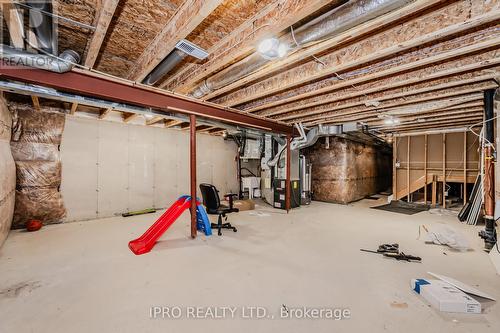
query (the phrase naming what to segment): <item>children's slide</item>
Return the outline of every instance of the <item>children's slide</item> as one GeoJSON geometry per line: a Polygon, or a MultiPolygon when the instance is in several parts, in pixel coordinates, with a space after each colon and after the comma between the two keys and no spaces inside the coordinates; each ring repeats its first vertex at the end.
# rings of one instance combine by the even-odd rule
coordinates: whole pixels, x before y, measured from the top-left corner
{"type": "MultiPolygon", "coordinates": [[[[139,255],[147,253],[153,248],[157,241],[185,210],[190,208],[191,202],[191,196],[181,196],[168,210],[164,212],[156,222],[140,237],[129,242],[129,247],[135,255],[139,255]]],[[[204,231],[206,235],[211,235],[210,221],[209,221],[205,211],[199,202],[197,208],[197,229],[204,231]]]]}

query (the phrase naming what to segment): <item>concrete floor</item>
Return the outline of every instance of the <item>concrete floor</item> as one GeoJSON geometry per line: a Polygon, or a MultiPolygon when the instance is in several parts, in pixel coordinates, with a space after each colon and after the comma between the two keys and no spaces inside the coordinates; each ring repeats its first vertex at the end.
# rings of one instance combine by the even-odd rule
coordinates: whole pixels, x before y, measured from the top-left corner
{"type": "Polygon", "coordinates": [[[189,239],[188,214],[184,214],[164,236],[151,253],[135,257],[127,247],[128,241],[140,235],[160,214],[126,218],[120,217],[47,227],[36,233],[12,232],[0,253],[0,332],[192,332],[196,330],[212,332],[406,332],[500,332],[500,305],[489,302],[481,315],[443,314],[430,307],[410,289],[410,278],[428,277],[427,271],[443,274],[472,285],[500,299],[500,279],[482,248],[482,242],[476,235],[478,228],[459,224],[455,217],[434,215],[426,212],[410,216],[370,209],[368,205],[378,205],[383,201],[364,200],[348,206],[314,202],[311,206],[298,209],[287,215],[282,211],[260,206],[257,211],[233,214],[230,219],[238,228],[238,233],[225,232],[224,236],[199,237],[195,240],[189,239]],[[418,226],[423,223],[429,225],[444,223],[452,225],[467,235],[476,250],[464,253],[454,252],[442,246],[424,244],[418,237],[418,226]],[[284,304],[288,309],[302,307],[350,309],[351,318],[337,321],[330,319],[280,319],[280,310],[284,304]],[[406,263],[359,251],[360,248],[374,248],[385,242],[398,242],[405,252],[422,256],[423,263],[406,263]],[[186,319],[187,307],[202,307],[205,316],[207,307],[237,307],[233,319],[229,315],[224,319],[186,319]],[[181,307],[182,318],[150,318],[151,306],[181,307]],[[259,306],[267,311],[265,319],[247,319],[251,306],[259,306]]]}

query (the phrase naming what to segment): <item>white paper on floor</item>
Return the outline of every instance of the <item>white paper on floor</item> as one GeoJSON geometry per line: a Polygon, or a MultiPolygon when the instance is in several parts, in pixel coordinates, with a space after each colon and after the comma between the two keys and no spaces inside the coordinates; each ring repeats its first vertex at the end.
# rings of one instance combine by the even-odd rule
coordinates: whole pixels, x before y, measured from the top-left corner
{"type": "Polygon", "coordinates": [[[454,249],[462,251],[466,251],[471,248],[468,240],[465,236],[455,229],[450,226],[446,225],[432,225],[434,226],[427,227],[427,231],[424,235],[424,241],[427,243],[431,243],[441,245],[446,245],[454,249]]]}
{"type": "Polygon", "coordinates": [[[272,216],[268,213],[266,213],[259,211],[251,211],[249,214],[249,215],[261,217],[267,217],[272,216]]]}
{"type": "Polygon", "coordinates": [[[498,275],[500,275],[500,244],[496,243],[493,247],[489,254],[490,259],[492,262],[496,270],[498,275]]]}

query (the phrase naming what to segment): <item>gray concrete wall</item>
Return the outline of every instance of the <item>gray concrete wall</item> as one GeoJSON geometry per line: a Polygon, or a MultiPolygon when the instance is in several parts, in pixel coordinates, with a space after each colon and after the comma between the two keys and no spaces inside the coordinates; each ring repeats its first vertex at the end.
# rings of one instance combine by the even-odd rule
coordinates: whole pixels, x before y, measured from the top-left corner
{"type": "MultiPolygon", "coordinates": [[[[189,194],[189,132],[158,127],[151,127],[67,116],[61,147],[62,173],[61,191],[67,211],[67,221],[91,219],[111,216],[125,212],[154,207],[159,208],[167,207],[182,194],[189,194]]],[[[236,146],[232,141],[225,141],[221,138],[199,133],[197,143],[197,173],[198,183],[205,182],[212,183],[223,193],[238,190],[236,158],[237,151],[236,146]]]]}
{"type": "Polygon", "coordinates": [[[0,247],[3,243],[7,236],[11,226],[14,208],[16,177],[15,164],[11,152],[10,144],[12,120],[11,115],[8,109],[5,101],[3,97],[0,97],[0,247]]]}

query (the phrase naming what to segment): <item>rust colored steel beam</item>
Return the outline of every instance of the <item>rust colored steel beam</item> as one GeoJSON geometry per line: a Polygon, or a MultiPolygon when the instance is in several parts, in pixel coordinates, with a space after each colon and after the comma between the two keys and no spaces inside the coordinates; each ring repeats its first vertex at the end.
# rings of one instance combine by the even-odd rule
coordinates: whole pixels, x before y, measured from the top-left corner
{"type": "Polygon", "coordinates": [[[290,134],[294,133],[293,127],[282,122],[270,120],[241,112],[234,109],[222,107],[212,103],[202,102],[197,100],[136,84],[116,78],[110,78],[90,72],[75,70],[61,74],[43,70],[6,64],[1,64],[0,69],[0,78],[14,80],[49,87],[62,91],[105,99],[110,101],[130,104],[167,111],[168,110],[190,115],[195,115],[217,120],[231,124],[240,125],[282,134],[290,134]]]}
{"type": "Polygon", "coordinates": [[[196,202],[196,192],[197,187],[196,172],[196,115],[190,115],[190,185],[191,205],[190,209],[191,215],[191,237],[196,238],[197,234],[196,211],[197,207],[196,202]]]}

